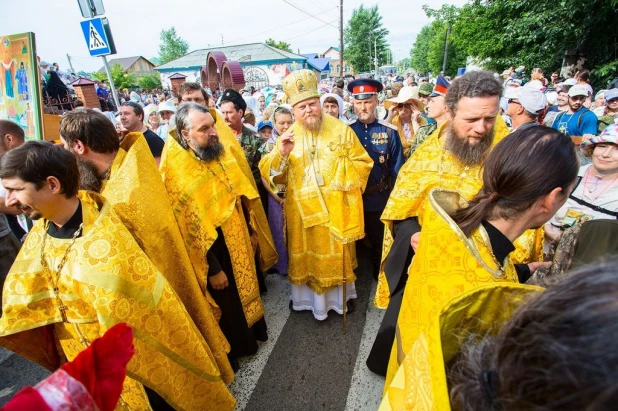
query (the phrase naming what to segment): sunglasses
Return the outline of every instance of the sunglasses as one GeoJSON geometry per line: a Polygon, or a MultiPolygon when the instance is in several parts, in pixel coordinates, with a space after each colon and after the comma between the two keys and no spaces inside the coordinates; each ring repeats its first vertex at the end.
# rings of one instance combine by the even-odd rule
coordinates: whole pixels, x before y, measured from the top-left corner
{"type": "Polygon", "coordinates": [[[514,103],[513,104],[521,105],[521,103],[516,99],[510,98],[512,99],[508,99],[508,104],[514,103]]]}
{"type": "Polygon", "coordinates": [[[398,105],[397,103],[397,108],[400,109],[404,108],[411,109],[412,109],[412,105],[410,104],[405,104],[399,103],[398,105]]]}

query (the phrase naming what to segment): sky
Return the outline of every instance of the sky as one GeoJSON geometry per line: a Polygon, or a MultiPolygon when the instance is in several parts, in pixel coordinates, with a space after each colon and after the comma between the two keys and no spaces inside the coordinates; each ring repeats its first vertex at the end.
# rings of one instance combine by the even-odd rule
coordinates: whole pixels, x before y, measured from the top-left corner
{"type": "MultiPolygon", "coordinates": [[[[331,46],[338,46],[339,0],[172,0],[102,0],[118,53],[107,58],[126,57],[140,55],[148,58],[157,56],[161,30],[174,26],[178,34],[189,43],[189,51],[220,45],[232,45],[264,41],[270,37],[278,41],[289,42],[295,53],[323,53],[331,46]]],[[[57,62],[63,70],[68,70],[67,54],[70,55],[75,71],[95,71],[102,67],[101,57],[90,57],[80,26],[82,19],[77,0],[0,0],[0,36],[31,31],[35,33],[38,56],[50,63],[57,62]]],[[[463,5],[467,0],[429,0],[417,1],[388,0],[379,2],[379,11],[383,18],[383,24],[390,32],[387,38],[394,54],[395,62],[408,56],[416,36],[424,25],[430,22],[422,9],[423,3],[437,9],[443,4],[463,5]]],[[[344,0],[344,28],[354,9],[363,4],[367,7],[373,6],[378,1],[344,0]]]]}

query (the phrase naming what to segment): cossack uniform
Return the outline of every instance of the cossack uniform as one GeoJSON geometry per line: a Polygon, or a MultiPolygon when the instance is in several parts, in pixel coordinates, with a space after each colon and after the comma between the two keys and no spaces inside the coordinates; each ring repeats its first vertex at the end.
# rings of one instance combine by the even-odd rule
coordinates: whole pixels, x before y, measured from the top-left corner
{"type": "MultiPolygon", "coordinates": [[[[372,245],[372,258],[375,276],[379,270],[382,248],[384,225],[379,219],[385,207],[399,171],[404,163],[403,151],[401,141],[397,129],[394,125],[378,119],[374,117],[371,123],[365,123],[358,119],[349,124],[361,143],[374,162],[363,197],[365,224],[366,234],[372,245]]],[[[371,98],[382,90],[382,83],[372,79],[357,79],[348,84],[348,89],[355,100],[363,100],[371,98]]]]}

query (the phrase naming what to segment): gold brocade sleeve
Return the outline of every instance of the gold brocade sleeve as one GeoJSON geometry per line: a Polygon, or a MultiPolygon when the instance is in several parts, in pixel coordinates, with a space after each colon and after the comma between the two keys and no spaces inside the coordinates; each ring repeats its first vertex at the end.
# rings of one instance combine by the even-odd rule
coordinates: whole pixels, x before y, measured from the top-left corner
{"type": "Polygon", "coordinates": [[[477,288],[451,300],[436,316],[427,330],[416,338],[391,383],[386,389],[379,410],[384,411],[408,410],[423,411],[450,411],[449,392],[446,373],[447,365],[459,353],[462,344],[471,335],[495,335],[512,316],[515,311],[530,298],[543,291],[538,287],[515,284],[496,284],[477,288]]]}
{"type": "Polygon", "coordinates": [[[156,267],[165,277],[178,295],[214,354],[220,370],[226,383],[233,382],[234,374],[227,356],[230,350],[230,346],[219,327],[220,310],[206,289],[206,277],[204,273],[197,274],[192,265],[170,204],[169,197],[145,139],[141,133],[129,133],[123,140],[119,151],[112,165],[110,176],[101,194],[112,204],[114,211],[133,235],[139,245],[156,267]]]}
{"type": "MultiPolygon", "coordinates": [[[[124,322],[133,328],[135,337],[135,354],[127,368],[129,374],[138,381],[156,391],[177,409],[233,409],[235,402],[223,381],[212,353],[173,289],[144,253],[104,199],[95,193],[80,192],[79,196],[82,203],[84,234],[75,241],[57,284],[58,293],[67,309],[64,323],[49,279],[50,273],[41,265],[40,252],[45,231],[43,221],[37,223],[29,234],[6,281],[3,305],[3,315],[0,319],[0,338],[57,323],[67,328],[84,330],[89,339],[100,336],[117,323],[124,322]]],[[[45,252],[47,265],[56,268],[70,240],[48,238],[45,252]]],[[[74,344],[84,344],[83,338],[74,344]]]]}
{"type": "Polygon", "coordinates": [[[335,157],[335,163],[332,173],[332,180],[330,184],[330,194],[328,198],[327,205],[330,215],[330,232],[337,240],[345,244],[361,239],[365,236],[362,194],[366,186],[369,175],[373,166],[373,161],[349,126],[343,124],[340,133],[339,142],[332,142],[329,148],[335,157]]]}

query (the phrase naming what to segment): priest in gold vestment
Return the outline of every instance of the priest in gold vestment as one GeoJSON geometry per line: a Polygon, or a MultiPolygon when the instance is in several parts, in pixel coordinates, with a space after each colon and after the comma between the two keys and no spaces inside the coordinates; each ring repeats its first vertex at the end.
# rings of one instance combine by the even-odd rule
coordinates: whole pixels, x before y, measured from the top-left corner
{"type": "Polygon", "coordinates": [[[260,161],[260,170],[263,178],[274,184],[287,184],[287,192],[284,206],[289,264],[288,278],[292,285],[291,308],[295,310],[311,310],[316,319],[325,320],[330,309],[342,315],[345,311],[348,300],[356,297],[354,269],[356,265],[354,242],[364,236],[362,192],[365,188],[373,162],[351,129],[343,122],[329,115],[322,116],[316,78],[310,70],[296,70],[284,79],[283,86],[293,108],[295,123],[286,133],[278,138],[276,147],[260,161]]]}
{"type": "Polygon", "coordinates": [[[230,347],[218,324],[220,310],[206,289],[205,278],[196,275],[186,250],[158,169],[153,159],[145,139],[141,133],[128,133],[120,144],[114,127],[105,116],[91,109],[73,110],[63,116],[60,126],[61,139],[65,147],[77,156],[80,172],[81,188],[99,192],[109,201],[117,215],[158,270],[162,273],[178,295],[201,333],[211,348],[225,382],[232,383],[234,374],[227,357],[230,347]]]}
{"type": "Polygon", "coordinates": [[[235,361],[237,357],[255,354],[258,348],[257,341],[265,341],[268,337],[254,259],[256,239],[255,209],[262,206],[257,191],[239,166],[232,152],[222,144],[217,132],[215,121],[208,109],[195,103],[184,103],[176,113],[176,138],[167,139],[162,158],[160,169],[184,243],[195,272],[206,278],[205,285],[221,309],[220,326],[231,345],[230,358],[235,361]]]}
{"type": "MultiPolygon", "coordinates": [[[[385,225],[382,265],[374,302],[376,306],[387,310],[367,362],[368,367],[375,373],[385,376],[389,353],[395,337],[395,327],[407,279],[407,272],[421,233],[423,211],[427,204],[428,193],[434,188],[455,190],[468,199],[472,198],[482,187],[481,172],[483,163],[494,146],[508,135],[509,131],[499,115],[499,100],[502,90],[500,84],[488,72],[469,72],[454,81],[444,97],[449,121],[440,125],[411,156],[401,169],[397,181],[381,218],[385,225]]],[[[543,260],[543,230],[531,230],[517,241],[517,249],[512,257],[515,263],[526,263],[543,260]]]]}
{"type": "MultiPolygon", "coordinates": [[[[255,229],[252,235],[254,246],[256,249],[256,260],[260,287],[264,287],[262,273],[271,268],[277,261],[277,254],[265,211],[262,207],[255,205],[251,214],[251,224],[255,229]]],[[[234,135],[231,129],[225,122],[221,115],[214,108],[209,110],[211,115],[215,121],[215,127],[220,141],[224,148],[234,156],[237,164],[241,169],[244,175],[251,180],[251,184],[257,190],[255,179],[243,150],[240,144],[234,135]]],[[[212,100],[200,84],[195,82],[184,82],[179,90],[180,103],[193,102],[206,108],[210,108],[208,102],[212,100]]],[[[170,135],[179,141],[175,126],[170,132],[170,135]]]]}
{"type": "Polygon", "coordinates": [[[78,192],[78,164],[72,154],[50,143],[33,141],[6,154],[0,162],[0,174],[7,192],[7,203],[18,207],[32,219],[37,220],[7,278],[3,292],[2,316],[0,320],[0,344],[51,370],[55,370],[66,359],[71,360],[92,341],[119,322],[127,323],[134,331],[135,355],[128,365],[126,379],[117,409],[148,410],[150,406],[145,388],[152,390],[176,409],[234,409],[235,402],[224,382],[212,352],[196,327],[170,284],[151,262],[104,198],[92,192],[78,192]]]}
{"type": "MultiPolygon", "coordinates": [[[[424,211],[422,235],[410,268],[396,327],[396,336],[388,367],[386,386],[410,349],[413,341],[429,327],[432,318],[436,318],[445,303],[464,292],[481,286],[499,282],[522,282],[522,272],[511,261],[510,255],[516,248],[513,243],[526,230],[542,226],[567,199],[573,187],[578,169],[577,155],[567,136],[545,127],[516,131],[498,144],[488,157],[483,172],[483,187],[470,202],[458,192],[440,189],[430,191],[424,211]],[[551,172],[536,166],[550,161],[555,166],[551,172]]],[[[527,275],[541,265],[550,263],[533,263],[527,275]]]]}

